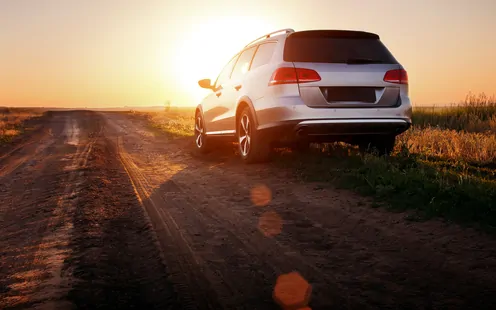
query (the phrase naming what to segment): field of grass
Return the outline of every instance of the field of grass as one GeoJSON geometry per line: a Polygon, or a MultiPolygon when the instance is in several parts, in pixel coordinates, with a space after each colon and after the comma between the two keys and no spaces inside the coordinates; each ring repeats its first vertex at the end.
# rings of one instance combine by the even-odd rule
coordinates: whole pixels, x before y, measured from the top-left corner
{"type": "Polygon", "coordinates": [[[151,129],[158,133],[164,133],[171,137],[186,137],[193,136],[194,132],[194,118],[195,108],[172,108],[166,112],[159,112],[155,111],[151,112],[131,111],[127,112],[129,115],[146,120],[151,129]]]}
{"type": "Polygon", "coordinates": [[[30,119],[34,117],[38,117],[42,115],[43,111],[39,110],[30,109],[14,108],[0,108],[0,144],[9,142],[15,137],[21,134],[25,131],[25,122],[30,119]]]}
{"type": "Polygon", "coordinates": [[[399,137],[399,145],[406,145],[410,152],[428,157],[436,157],[440,159],[479,166],[494,166],[496,162],[496,98],[488,97],[483,94],[477,96],[469,94],[463,103],[441,108],[418,108],[414,110],[413,122],[416,126],[399,137]]]}
{"type": "MultiPolygon", "coordinates": [[[[352,189],[375,198],[375,205],[398,211],[417,210],[407,218],[415,220],[437,217],[463,224],[477,226],[487,231],[496,232],[496,100],[482,95],[469,95],[463,103],[441,108],[414,108],[414,126],[408,131],[398,137],[394,153],[388,157],[380,157],[359,153],[356,148],[343,144],[316,145],[312,152],[302,155],[283,150],[278,151],[279,159],[272,164],[290,168],[302,180],[331,182],[339,186],[352,189]]],[[[193,135],[193,110],[178,110],[165,113],[163,112],[139,115],[147,118],[154,129],[174,136],[184,137],[193,135]]]]}

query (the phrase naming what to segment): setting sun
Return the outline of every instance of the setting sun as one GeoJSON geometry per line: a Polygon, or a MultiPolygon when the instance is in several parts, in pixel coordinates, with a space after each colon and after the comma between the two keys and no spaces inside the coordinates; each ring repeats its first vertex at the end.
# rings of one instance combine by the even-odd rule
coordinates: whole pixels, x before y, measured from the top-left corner
{"type": "MultiPolygon", "coordinates": [[[[261,19],[254,17],[231,16],[233,17],[223,17],[194,24],[185,31],[182,36],[175,52],[173,74],[177,76],[183,89],[190,89],[191,96],[198,102],[209,92],[196,86],[199,79],[206,78],[215,79],[225,64],[249,42],[271,31],[275,27],[261,19]]],[[[166,68],[164,74],[172,74],[166,68]]]]}

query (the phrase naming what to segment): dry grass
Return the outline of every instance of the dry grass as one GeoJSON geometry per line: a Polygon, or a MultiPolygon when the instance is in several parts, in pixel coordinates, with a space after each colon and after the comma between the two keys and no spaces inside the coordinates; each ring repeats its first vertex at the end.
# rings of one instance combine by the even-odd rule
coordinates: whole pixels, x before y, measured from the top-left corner
{"type": "Polygon", "coordinates": [[[31,118],[40,116],[43,112],[34,110],[24,109],[20,109],[0,108],[0,143],[5,142],[11,141],[14,137],[20,135],[24,130],[24,123],[31,118]]]}
{"type": "Polygon", "coordinates": [[[173,108],[166,112],[142,112],[132,111],[128,112],[129,115],[146,120],[150,128],[161,133],[165,133],[173,137],[183,137],[192,136],[194,133],[194,118],[195,108],[173,108]]]}
{"type": "Polygon", "coordinates": [[[437,157],[445,160],[460,161],[468,163],[484,165],[496,163],[496,135],[493,133],[474,133],[463,131],[459,131],[448,129],[442,129],[435,127],[431,127],[421,128],[415,127],[398,137],[397,151],[405,145],[411,153],[437,157]]]}
{"type": "Polygon", "coordinates": [[[491,132],[496,134],[496,99],[494,96],[490,97],[483,93],[478,95],[468,94],[463,102],[446,107],[415,107],[413,120],[417,127],[423,128],[428,127],[435,127],[443,129],[451,129],[459,131],[486,133],[491,132]]]}
{"type": "Polygon", "coordinates": [[[477,96],[469,94],[462,104],[439,108],[432,107],[428,108],[415,108],[413,117],[414,127],[399,137],[399,148],[406,146],[411,153],[437,157],[447,160],[462,161],[467,163],[484,165],[496,163],[496,98],[481,94],[477,96]]]}

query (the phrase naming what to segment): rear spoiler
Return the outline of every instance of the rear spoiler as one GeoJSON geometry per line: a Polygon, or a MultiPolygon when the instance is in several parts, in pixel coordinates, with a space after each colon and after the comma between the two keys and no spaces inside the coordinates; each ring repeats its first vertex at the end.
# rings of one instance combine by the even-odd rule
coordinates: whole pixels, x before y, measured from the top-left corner
{"type": "Polygon", "coordinates": [[[306,31],[300,31],[288,34],[288,37],[320,37],[343,38],[353,38],[374,39],[380,39],[379,35],[373,33],[361,31],[343,30],[308,30],[306,31]]]}

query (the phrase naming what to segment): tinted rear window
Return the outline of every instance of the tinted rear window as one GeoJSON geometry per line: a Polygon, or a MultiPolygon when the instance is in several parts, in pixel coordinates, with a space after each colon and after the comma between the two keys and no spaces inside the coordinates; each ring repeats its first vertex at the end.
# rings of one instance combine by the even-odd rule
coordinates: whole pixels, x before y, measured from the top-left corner
{"type": "Polygon", "coordinates": [[[305,62],[328,63],[346,63],[351,59],[368,59],[388,64],[397,64],[397,61],[385,46],[379,39],[369,38],[347,38],[315,36],[306,37],[304,36],[289,36],[285,43],[284,56],[284,60],[290,62],[305,62]]]}

